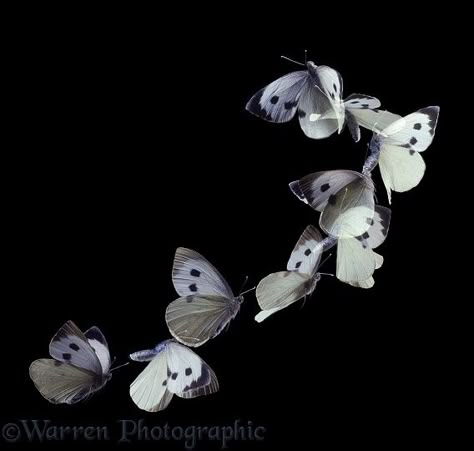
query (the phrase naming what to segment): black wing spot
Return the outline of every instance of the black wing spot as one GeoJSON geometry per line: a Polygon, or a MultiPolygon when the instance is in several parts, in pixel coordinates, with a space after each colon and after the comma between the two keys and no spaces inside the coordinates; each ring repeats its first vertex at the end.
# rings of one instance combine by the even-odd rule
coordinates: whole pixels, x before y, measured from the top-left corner
{"type": "Polygon", "coordinates": [[[167,380],[164,380],[162,384],[162,386],[167,386],[167,380]]]}
{"type": "Polygon", "coordinates": [[[294,102],[286,102],[284,103],[284,107],[286,110],[290,110],[298,105],[297,104],[297,103],[293,101],[294,102]]]}
{"type": "Polygon", "coordinates": [[[309,256],[311,253],[311,251],[308,247],[304,253],[305,256],[309,256]]]}
{"type": "Polygon", "coordinates": [[[363,109],[368,109],[369,108],[369,104],[365,103],[360,105],[362,106],[363,109]]]}
{"type": "Polygon", "coordinates": [[[300,261],[296,263],[295,268],[298,269],[299,269],[302,263],[301,261],[300,261]]]}
{"type": "Polygon", "coordinates": [[[201,273],[199,270],[193,269],[192,269],[190,273],[191,276],[196,277],[200,277],[201,273]]]}
{"type": "Polygon", "coordinates": [[[81,348],[77,345],[78,344],[72,343],[69,345],[70,349],[71,349],[75,351],[77,351],[81,348]]]}
{"type": "Polygon", "coordinates": [[[332,91],[330,95],[333,100],[335,100],[335,95],[332,91]]]}
{"type": "Polygon", "coordinates": [[[277,103],[279,99],[279,97],[275,95],[273,96],[272,96],[270,100],[271,104],[273,104],[273,105],[277,103]]]}
{"type": "Polygon", "coordinates": [[[299,118],[303,118],[306,117],[306,112],[302,110],[298,110],[298,114],[299,118]]]}
{"type": "Polygon", "coordinates": [[[192,369],[190,368],[186,368],[185,373],[186,376],[190,376],[192,373],[192,369]]]}
{"type": "Polygon", "coordinates": [[[333,87],[335,92],[337,92],[337,86],[334,82],[333,84],[333,87]]]}
{"type": "Polygon", "coordinates": [[[69,353],[63,353],[62,355],[63,359],[68,361],[71,360],[71,354],[69,353]]]}
{"type": "Polygon", "coordinates": [[[420,123],[416,123],[413,128],[416,130],[420,130],[422,128],[422,124],[420,123]]]}
{"type": "Polygon", "coordinates": [[[178,373],[177,372],[173,372],[171,376],[172,380],[176,380],[178,376],[178,373]]]}
{"type": "Polygon", "coordinates": [[[410,140],[410,144],[413,145],[414,145],[419,141],[414,137],[413,136],[410,140]]]}
{"type": "Polygon", "coordinates": [[[329,183],[324,183],[326,184],[321,185],[321,191],[323,192],[327,191],[330,187],[329,183]]]}
{"type": "Polygon", "coordinates": [[[197,286],[194,282],[193,284],[189,285],[189,290],[193,292],[197,292],[198,290],[197,286]]]}
{"type": "Polygon", "coordinates": [[[195,297],[191,296],[187,296],[186,298],[186,302],[189,303],[193,302],[193,298],[195,297]]]}
{"type": "Polygon", "coordinates": [[[366,233],[362,234],[362,238],[364,239],[368,239],[370,236],[368,232],[364,232],[366,233]]]}
{"type": "Polygon", "coordinates": [[[410,148],[409,153],[412,157],[415,153],[415,151],[411,149],[410,148]]]}
{"type": "Polygon", "coordinates": [[[374,224],[374,220],[371,218],[367,218],[367,224],[371,226],[375,225],[374,224]]]}

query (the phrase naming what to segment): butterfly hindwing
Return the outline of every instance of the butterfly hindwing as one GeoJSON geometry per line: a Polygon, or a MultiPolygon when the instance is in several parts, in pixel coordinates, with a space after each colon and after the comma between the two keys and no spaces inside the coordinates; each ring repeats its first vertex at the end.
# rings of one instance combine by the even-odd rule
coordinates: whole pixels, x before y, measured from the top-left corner
{"type": "Polygon", "coordinates": [[[220,296],[189,295],[178,299],[170,303],[166,311],[166,321],[171,334],[180,342],[192,347],[201,346],[210,339],[218,335],[235,316],[239,310],[240,304],[238,300],[225,298],[220,296]]]}
{"type": "Polygon", "coordinates": [[[74,404],[81,401],[87,397],[102,386],[101,381],[96,374],[69,364],[52,359],[40,359],[35,361],[30,365],[29,374],[34,384],[43,397],[52,403],[57,404],[63,403],[68,404],[74,404]]]}

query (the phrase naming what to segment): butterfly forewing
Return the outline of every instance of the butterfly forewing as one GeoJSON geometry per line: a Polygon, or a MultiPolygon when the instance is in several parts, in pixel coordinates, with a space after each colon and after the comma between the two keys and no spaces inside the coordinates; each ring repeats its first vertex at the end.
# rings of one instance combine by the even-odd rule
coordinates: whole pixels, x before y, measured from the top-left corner
{"type": "Polygon", "coordinates": [[[231,299],[234,297],[233,293],[226,281],[214,266],[210,263],[199,253],[190,249],[181,247],[176,250],[173,268],[172,278],[175,289],[180,296],[196,295],[194,294],[219,296],[231,299]]]}
{"type": "Polygon", "coordinates": [[[101,363],[94,350],[85,336],[77,326],[72,321],[68,321],[61,328],[52,339],[49,349],[51,357],[59,361],[68,363],[79,368],[87,370],[97,374],[103,374],[101,363]]]}
{"type": "Polygon", "coordinates": [[[307,71],[297,71],[288,74],[278,79],[256,93],[249,101],[246,106],[247,110],[263,119],[272,122],[286,122],[292,119],[297,109],[297,106],[302,92],[309,79],[309,75],[307,71]]]}

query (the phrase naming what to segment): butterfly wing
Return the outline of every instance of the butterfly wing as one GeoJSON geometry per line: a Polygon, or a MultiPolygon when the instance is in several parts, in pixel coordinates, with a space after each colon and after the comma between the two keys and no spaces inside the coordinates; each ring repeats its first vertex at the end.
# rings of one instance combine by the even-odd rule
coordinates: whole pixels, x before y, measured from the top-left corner
{"type": "Polygon", "coordinates": [[[331,102],[317,87],[309,83],[304,88],[298,106],[298,114],[300,125],[306,136],[313,139],[323,139],[328,137],[338,130],[338,124],[337,120],[332,113],[333,109],[331,102]]]}
{"type": "Polygon", "coordinates": [[[308,80],[309,76],[307,71],[297,71],[288,74],[278,79],[256,93],[249,101],[246,106],[246,110],[261,118],[271,122],[275,122],[279,123],[286,122],[292,119],[297,109],[297,107],[302,91],[308,80]]]}
{"type": "Polygon", "coordinates": [[[338,240],[337,249],[336,277],[340,280],[347,283],[354,282],[360,282],[365,281],[371,277],[375,270],[379,260],[376,253],[369,247],[365,245],[356,238],[346,238],[338,240]]]}
{"type": "Polygon", "coordinates": [[[35,361],[30,365],[29,374],[34,384],[42,396],[50,402],[56,404],[74,404],[83,400],[89,396],[89,395],[103,386],[102,379],[92,372],[74,366],[66,363],[51,359],[40,359],[35,361]]]}
{"type": "Polygon", "coordinates": [[[316,271],[320,261],[323,250],[321,245],[322,238],[320,233],[313,225],[308,225],[300,237],[292,252],[289,260],[287,264],[287,271],[297,271],[304,274],[313,275],[316,271]]]}
{"type": "Polygon", "coordinates": [[[109,373],[111,365],[111,360],[109,348],[108,344],[103,334],[97,326],[93,326],[84,333],[84,335],[95,352],[99,361],[101,365],[103,374],[109,373]]]}
{"type": "Polygon", "coordinates": [[[419,153],[425,151],[432,141],[435,133],[439,111],[439,107],[427,107],[400,119],[396,121],[383,130],[382,134],[379,138],[380,148],[379,165],[383,181],[386,188],[389,202],[391,202],[391,191],[404,192],[409,190],[418,185],[423,177],[426,167],[422,157],[419,153]]]}
{"type": "Polygon", "coordinates": [[[72,321],[68,321],[62,326],[53,338],[49,347],[50,356],[59,361],[68,363],[76,367],[93,373],[97,375],[103,375],[103,368],[97,355],[87,338],[81,331],[72,321]]]}
{"type": "Polygon", "coordinates": [[[256,315],[255,319],[258,323],[262,321],[272,314],[287,307],[293,303],[301,299],[306,295],[311,294],[316,285],[316,280],[310,274],[306,274],[296,271],[283,271],[270,274],[260,281],[256,289],[256,295],[258,303],[262,311],[256,315]]]}
{"type": "Polygon", "coordinates": [[[385,111],[381,111],[377,109],[381,106],[379,99],[361,94],[351,94],[344,102],[346,113],[346,123],[355,142],[360,141],[360,126],[375,132],[380,133],[392,123],[399,119],[401,116],[385,111]]]}
{"type": "Polygon", "coordinates": [[[171,334],[175,338],[182,343],[192,347],[197,347],[202,345],[219,334],[225,327],[235,316],[240,308],[240,304],[237,300],[216,296],[207,295],[207,296],[194,295],[179,298],[168,305],[166,312],[166,321],[171,334]]]}
{"type": "Polygon", "coordinates": [[[174,394],[167,389],[168,379],[168,371],[167,360],[165,350],[154,357],[146,367],[133,382],[130,386],[130,395],[134,403],[141,409],[150,412],[155,412],[164,410],[169,404],[174,394]]]}
{"type": "Polygon", "coordinates": [[[201,255],[197,252],[186,248],[181,247],[176,250],[173,267],[172,278],[175,289],[179,295],[185,297],[191,295],[218,296],[230,299],[234,298],[232,291],[226,281],[214,266],[210,263],[201,255]]]}
{"type": "Polygon", "coordinates": [[[319,222],[320,226],[328,235],[338,238],[349,238],[361,235],[369,229],[374,213],[375,206],[374,195],[374,186],[372,180],[367,177],[361,176],[340,189],[336,194],[332,194],[328,199],[327,204],[320,216],[319,222]]]}
{"type": "Polygon", "coordinates": [[[348,170],[332,170],[330,171],[321,171],[310,174],[295,182],[291,182],[289,186],[292,191],[299,199],[308,204],[317,211],[321,212],[326,206],[329,198],[345,186],[354,181],[362,178],[361,174],[357,172],[348,170]]]}
{"type": "Polygon", "coordinates": [[[170,342],[166,349],[167,366],[168,370],[167,388],[171,392],[182,398],[192,398],[207,395],[218,391],[219,387],[216,375],[210,367],[195,353],[186,347],[178,343],[170,342]]]}

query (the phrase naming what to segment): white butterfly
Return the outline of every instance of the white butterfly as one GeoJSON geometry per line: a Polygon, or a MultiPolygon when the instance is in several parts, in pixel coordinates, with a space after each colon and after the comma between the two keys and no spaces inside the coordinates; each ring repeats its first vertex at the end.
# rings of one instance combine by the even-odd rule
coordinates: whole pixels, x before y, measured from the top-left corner
{"type": "Polygon", "coordinates": [[[201,255],[195,251],[181,247],[176,250],[172,275],[174,287],[181,297],[169,304],[166,311],[166,321],[171,334],[179,341],[191,347],[197,347],[202,345],[212,338],[216,337],[237,314],[244,299],[242,295],[235,296],[226,281],[214,266],[201,255]]]}
{"type": "Polygon", "coordinates": [[[100,389],[109,381],[112,375],[110,371],[111,363],[109,349],[104,336],[97,327],[92,327],[84,333],[71,321],[67,321],[59,330],[53,338],[49,347],[50,356],[54,359],[40,359],[35,361],[30,365],[29,372],[30,377],[43,397],[52,403],[58,404],[62,403],[73,404],[81,401],[100,389]]]}
{"type": "Polygon", "coordinates": [[[369,175],[365,176],[355,171],[343,170],[336,170],[313,173],[297,181],[290,183],[290,189],[299,199],[321,213],[319,222],[321,227],[329,236],[325,241],[324,250],[328,250],[331,245],[337,245],[336,277],[345,283],[366,288],[373,286],[374,282],[372,276],[375,270],[383,264],[383,258],[372,250],[378,247],[383,242],[388,232],[391,217],[391,213],[389,209],[375,205],[374,196],[374,187],[369,175]]]}
{"type": "Polygon", "coordinates": [[[170,402],[174,394],[182,398],[192,398],[217,392],[219,388],[217,377],[211,368],[198,356],[188,348],[172,340],[167,340],[157,345],[154,349],[136,352],[130,355],[131,360],[142,362],[150,362],[130,386],[130,395],[135,404],[141,409],[150,412],[164,410],[170,402]]]}
{"type": "Polygon", "coordinates": [[[278,79],[256,93],[245,106],[248,111],[268,121],[281,123],[291,120],[297,111],[301,128],[308,137],[316,139],[326,138],[336,131],[340,132],[344,124],[344,109],[342,103],[342,78],[338,72],[327,66],[317,66],[311,61],[307,61],[306,66],[307,70],[292,72],[278,79]]]}
{"type": "Polygon", "coordinates": [[[333,170],[313,173],[308,175],[297,181],[290,183],[290,188],[297,197],[317,211],[321,212],[319,223],[322,230],[330,236],[339,239],[359,236],[366,232],[370,226],[369,220],[373,217],[375,205],[374,194],[375,187],[370,177],[354,171],[346,170],[333,170]]]}
{"type": "Polygon", "coordinates": [[[256,315],[255,320],[261,322],[274,313],[287,307],[302,298],[312,294],[321,276],[317,271],[323,250],[321,243],[322,239],[318,230],[314,227],[310,225],[305,230],[301,236],[292,252],[287,265],[287,271],[283,271],[271,274],[261,280],[257,287],[256,292],[257,301],[262,311],[256,315]]]}
{"type": "Polygon", "coordinates": [[[308,137],[315,139],[327,138],[335,132],[340,133],[346,122],[355,141],[360,141],[360,125],[371,130],[381,130],[399,117],[392,117],[391,113],[378,111],[381,104],[379,100],[373,97],[362,94],[353,94],[343,101],[342,97],[343,85],[341,74],[327,66],[316,66],[311,60],[306,63],[307,70],[292,72],[278,79],[256,93],[245,106],[248,111],[270,122],[282,123],[291,120],[297,111],[301,128],[308,137]]]}
{"type": "Polygon", "coordinates": [[[363,172],[369,173],[378,163],[383,181],[387,191],[389,203],[391,203],[391,191],[403,192],[409,190],[418,185],[424,174],[426,166],[420,153],[427,149],[433,140],[439,113],[439,107],[431,106],[420,110],[407,116],[400,118],[386,127],[379,133],[375,133],[370,144],[370,154],[364,166],[363,172]]]}

